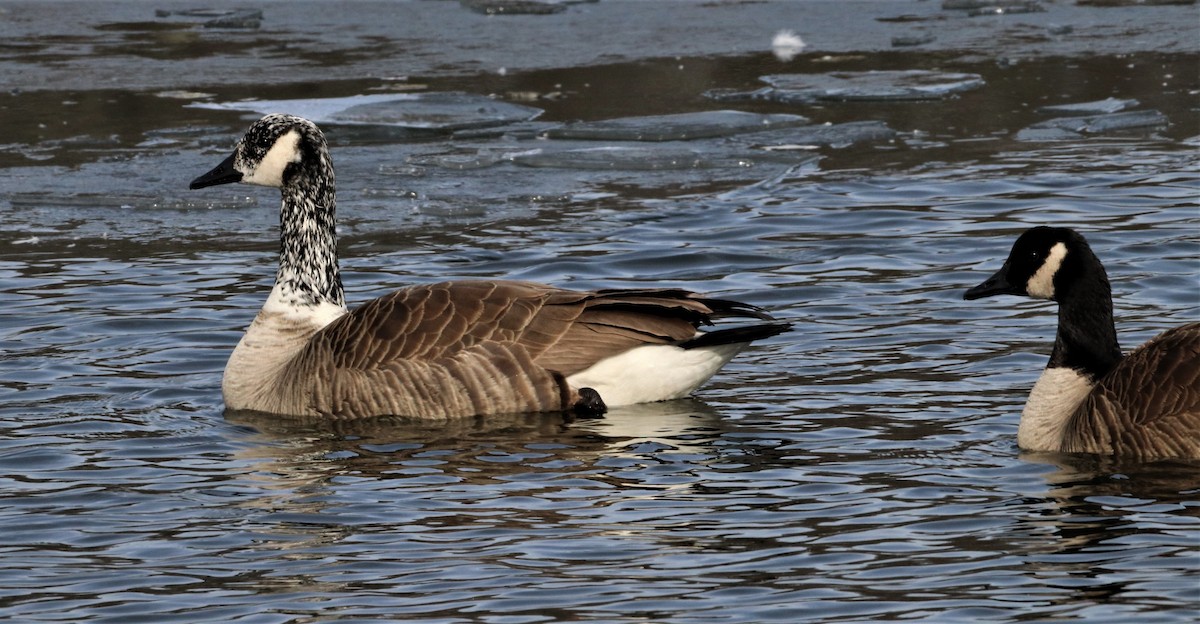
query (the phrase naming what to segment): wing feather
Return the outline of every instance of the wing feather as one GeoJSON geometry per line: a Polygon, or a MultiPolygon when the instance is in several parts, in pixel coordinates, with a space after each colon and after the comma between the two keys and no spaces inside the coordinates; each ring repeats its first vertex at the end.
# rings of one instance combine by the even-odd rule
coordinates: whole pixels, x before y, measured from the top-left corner
{"type": "Polygon", "coordinates": [[[342,415],[453,415],[567,409],[571,393],[563,379],[604,359],[643,344],[683,343],[696,337],[698,327],[720,316],[771,317],[753,306],[716,299],[707,299],[681,289],[650,289],[574,291],[520,281],[451,281],[402,289],[362,305],[316,333],[297,362],[316,382],[310,398],[317,412],[342,415]]]}
{"type": "Polygon", "coordinates": [[[1096,386],[1077,410],[1067,428],[1065,450],[1112,453],[1125,456],[1164,457],[1200,457],[1200,323],[1190,323],[1164,332],[1123,358],[1096,386]]]}

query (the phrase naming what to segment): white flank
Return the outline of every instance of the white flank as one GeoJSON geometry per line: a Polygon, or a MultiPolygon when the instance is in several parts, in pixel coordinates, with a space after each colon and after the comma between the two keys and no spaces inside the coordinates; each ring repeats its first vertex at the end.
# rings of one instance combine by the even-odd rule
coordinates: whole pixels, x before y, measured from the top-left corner
{"type": "Polygon", "coordinates": [[[749,343],[736,343],[689,349],[668,345],[650,345],[638,347],[601,361],[589,368],[569,377],[566,381],[574,388],[590,387],[597,391],[605,404],[611,407],[681,398],[687,396],[710,378],[749,343]]]}
{"type": "Polygon", "coordinates": [[[264,156],[260,163],[252,171],[242,171],[243,177],[242,182],[252,184],[277,188],[282,186],[282,176],[288,164],[300,161],[301,156],[298,147],[300,136],[299,131],[291,130],[278,138],[275,143],[264,156]]]}
{"type": "Polygon", "coordinates": [[[1060,268],[1068,250],[1063,242],[1058,242],[1051,249],[1042,265],[1028,281],[1026,287],[1026,291],[1030,297],[1053,300],[1055,292],[1053,280],[1055,275],[1060,268]]]}
{"type": "Polygon", "coordinates": [[[1045,368],[1032,390],[1022,413],[1018,431],[1018,445],[1023,449],[1037,451],[1056,451],[1061,449],[1066,422],[1090,392],[1094,385],[1089,378],[1074,369],[1063,367],[1045,368]]]}

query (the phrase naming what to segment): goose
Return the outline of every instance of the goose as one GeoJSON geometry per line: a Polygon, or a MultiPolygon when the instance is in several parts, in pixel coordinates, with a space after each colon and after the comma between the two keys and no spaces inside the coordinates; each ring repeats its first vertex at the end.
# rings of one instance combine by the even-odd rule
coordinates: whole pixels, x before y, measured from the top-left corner
{"type": "Polygon", "coordinates": [[[1050,360],[1028,397],[1018,428],[1018,445],[1025,450],[1093,453],[1134,459],[1171,458],[1200,458],[1200,323],[1192,322],[1165,331],[1124,356],[1118,344],[1113,317],[1110,285],[1104,268],[1082,235],[1069,228],[1039,226],[1029,229],[1017,239],[1002,267],[984,282],[964,292],[967,300],[1006,294],[1058,301],[1058,330],[1050,360]]]}
{"type": "Polygon", "coordinates": [[[313,122],[293,115],[271,113],[252,124],[228,158],[190,183],[191,189],[238,182],[281,189],[279,261],[275,283],[267,299],[233,351],[224,370],[222,389],[226,409],[306,417],[353,418],[383,415],[435,419],[507,413],[562,411],[598,415],[608,407],[681,398],[693,392],[751,342],[788,331],[791,325],[748,303],[708,297],[677,288],[636,288],[581,291],[522,281],[500,280],[461,280],[409,286],[347,310],[336,248],[334,171],[325,136],[313,122]],[[754,320],[705,331],[699,328],[729,317],[754,320]]]}

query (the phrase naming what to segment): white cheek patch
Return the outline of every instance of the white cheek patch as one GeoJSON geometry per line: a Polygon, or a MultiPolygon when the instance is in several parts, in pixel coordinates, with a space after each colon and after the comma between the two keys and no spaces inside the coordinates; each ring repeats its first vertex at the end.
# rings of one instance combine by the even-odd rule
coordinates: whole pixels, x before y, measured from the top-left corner
{"type": "Polygon", "coordinates": [[[283,182],[282,177],[287,166],[292,163],[299,162],[302,157],[298,148],[300,137],[298,131],[292,130],[278,138],[274,144],[264,156],[258,166],[249,172],[243,171],[243,182],[251,184],[273,187],[281,187],[283,182]]]}
{"type": "Polygon", "coordinates": [[[1029,297],[1053,300],[1055,292],[1053,280],[1055,275],[1061,267],[1063,260],[1068,252],[1064,243],[1058,242],[1051,249],[1042,265],[1028,281],[1026,287],[1029,297]]]}

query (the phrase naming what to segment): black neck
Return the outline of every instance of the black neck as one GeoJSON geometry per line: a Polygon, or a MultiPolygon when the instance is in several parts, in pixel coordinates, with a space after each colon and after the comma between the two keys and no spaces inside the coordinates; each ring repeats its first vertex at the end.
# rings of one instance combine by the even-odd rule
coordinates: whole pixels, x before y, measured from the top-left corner
{"type": "Polygon", "coordinates": [[[1111,289],[1105,271],[1090,249],[1068,253],[1068,261],[1075,266],[1064,265],[1055,279],[1055,298],[1059,303],[1057,336],[1048,367],[1069,367],[1084,372],[1095,381],[1107,374],[1122,358],[1113,319],[1111,289]]]}

